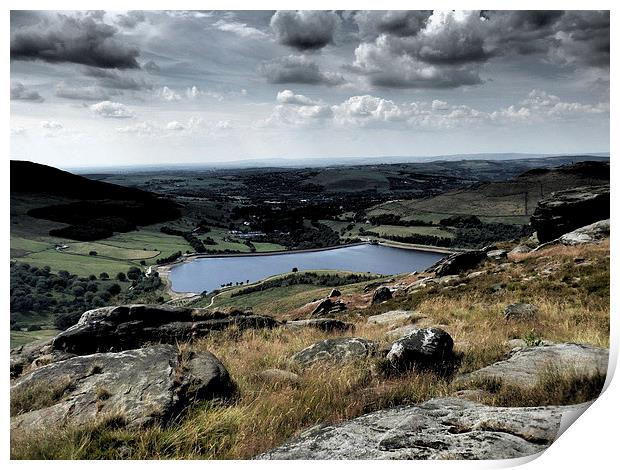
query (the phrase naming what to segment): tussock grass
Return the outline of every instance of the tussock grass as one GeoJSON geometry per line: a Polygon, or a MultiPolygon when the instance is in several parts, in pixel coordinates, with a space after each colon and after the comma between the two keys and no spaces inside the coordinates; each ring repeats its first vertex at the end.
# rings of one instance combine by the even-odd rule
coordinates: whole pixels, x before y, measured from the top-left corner
{"type": "Polygon", "coordinates": [[[70,378],[66,376],[66,379],[56,381],[52,384],[44,383],[38,383],[34,385],[20,388],[19,390],[11,390],[10,397],[10,415],[13,416],[48,407],[56,403],[60,400],[67,390],[71,388],[72,382],[70,378]]]}

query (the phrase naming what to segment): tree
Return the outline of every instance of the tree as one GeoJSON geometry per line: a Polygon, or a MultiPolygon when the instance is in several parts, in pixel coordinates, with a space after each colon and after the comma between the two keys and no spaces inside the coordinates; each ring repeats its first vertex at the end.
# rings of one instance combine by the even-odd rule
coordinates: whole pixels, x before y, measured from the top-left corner
{"type": "Polygon", "coordinates": [[[97,254],[97,251],[91,250],[93,251],[89,251],[89,255],[92,256],[97,256],[98,252],[97,254]]]}
{"type": "Polygon", "coordinates": [[[140,276],[142,273],[142,272],[139,268],[135,267],[130,267],[127,273],[127,278],[133,280],[137,280],[140,276]]]}
{"type": "Polygon", "coordinates": [[[100,273],[99,277],[101,280],[105,280],[109,279],[109,274],[107,272],[104,272],[100,273]]]}
{"type": "Polygon", "coordinates": [[[119,284],[115,283],[108,287],[108,293],[112,295],[113,296],[118,295],[121,291],[121,287],[119,284]]]}
{"type": "Polygon", "coordinates": [[[116,279],[123,282],[126,281],[127,277],[125,273],[121,272],[119,272],[116,277],[116,279]]]}
{"type": "Polygon", "coordinates": [[[298,268],[297,267],[293,267],[292,270],[293,273],[298,272],[298,268]]]}

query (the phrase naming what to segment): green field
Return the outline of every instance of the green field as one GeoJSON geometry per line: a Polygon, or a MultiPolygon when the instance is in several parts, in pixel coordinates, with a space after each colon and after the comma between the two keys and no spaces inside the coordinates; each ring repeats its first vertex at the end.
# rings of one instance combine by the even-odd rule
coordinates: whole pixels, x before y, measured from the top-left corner
{"type": "Polygon", "coordinates": [[[32,341],[45,340],[53,338],[59,331],[55,329],[43,329],[38,331],[11,331],[10,340],[10,348],[16,347],[32,342],[32,341]]]}

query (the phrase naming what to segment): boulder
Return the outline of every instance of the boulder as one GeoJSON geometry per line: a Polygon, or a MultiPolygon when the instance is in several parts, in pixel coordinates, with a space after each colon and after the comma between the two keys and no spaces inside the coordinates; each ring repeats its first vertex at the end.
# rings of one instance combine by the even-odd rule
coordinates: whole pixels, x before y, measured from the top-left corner
{"type": "Polygon", "coordinates": [[[346,306],[343,301],[338,300],[334,301],[329,297],[320,301],[318,305],[315,307],[311,313],[312,316],[319,316],[337,313],[341,311],[346,310],[346,306]]]}
{"type": "Polygon", "coordinates": [[[339,320],[328,318],[320,318],[316,319],[310,319],[287,321],[282,327],[290,329],[311,328],[315,328],[324,331],[345,331],[354,329],[354,325],[350,323],[346,323],[339,320]]]}
{"type": "Polygon", "coordinates": [[[394,311],[389,311],[382,314],[370,316],[367,319],[367,324],[389,325],[401,323],[412,320],[415,316],[415,312],[411,311],[401,310],[392,310],[394,311]]]}
{"type": "Polygon", "coordinates": [[[596,243],[610,236],[610,219],[605,219],[580,228],[560,236],[559,242],[565,245],[576,245],[588,243],[596,243]]]}
{"type": "Polygon", "coordinates": [[[292,372],[280,369],[266,369],[256,374],[257,379],[263,382],[272,384],[287,385],[298,386],[301,382],[300,376],[292,372]]]}
{"type": "Polygon", "coordinates": [[[454,343],[452,337],[446,332],[439,328],[421,328],[413,331],[406,336],[394,342],[386,356],[386,360],[393,369],[400,371],[411,369],[419,369],[417,370],[429,369],[436,370],[445,369],[446,365],[452,361],[453,357],[452,351],[454,343]]]}
{"type": "Polygon", "coordinates": [[[495,260],[501,260],[506,258],[507,256],[507,250],[497,249],[495,250],[491,250],[486,253],[487,258],[495,260]]]}
{"type": "Polygon", "coordinates": [[[483,368],[461,376],[456,379],[457,384],[466,384],[472,381],[496,380],[513,386],[528,387],[536,386],[543,374],[551,368],[558,371],[566,371],[585,376],[591,376],[597,374],[605,374],[607,369],[609,350],[587,345],[567,343],[559,343],[550,345],[536,346],[518,349],[514,349],[506,360],[500,361],[483,368]]]}
{"type": "Polygon", "coordinates": [[[480,262],[486,258],[486,250],[471,250],[466,252],[455,253],[445,258],[428,269],[434,271],[437,276],[443,276],[459,274],[464,271],[476,267],[480,262]]]}
{"type": "Polygon", "coordinates": [[[362,338],[350,337],[346,338],[341,338],[329,339],[317,342],[309,346],[292,356],[290,362],[306,367],[322,361],[343,362],[354,360],[363,359],[375,353],[377,349],[377,345],[373,342],[362,338]]]}
{"type": "Polygon", "coordinates": [[[174,344],[179,341],[185,341],[203,337],[214,331],[220,331],[234,325],[239,329],[260,328],[272,328],[280,324],[270,317],[237,310],[227,313],[200,308],[196,309],[158,305],[127,305],[114,307],[105,307],[85,312],[77,324],[56,336],[52,343],[53,349],[80,355],[102,352],[119,351],[138,348],[149,343],[163,343],[174,344]]]}
{"type": "Polygon", "coordinates": [[[532,251],[532,250],[533,249],[526,245],[518,245],[509,252],[509,255],[522,254],[528,253],[532,251]]]}
{"type": "Polygon", "coordinates": [[[385,334],[386,338],[393,340],[400,339],[404,337],[417,330],[419,327],[412,325],[406,325],[390,330],[385,334]]]}
{"type": "Polygon", "coordinates": [[[538,307],[532,304],[526,303],[514,303],[506,306],[504,310],[504,318],[508,321],[513,320],[520,321],[527,320],[531,320],[536,318],[538,314],[538,307]]]}
{"type": "Polygon", "coordinates": [[[381,286],[376,289],[373,294],[372,300],[372,304],[375,304],[383,302],[388,300],[392,298],[392,293],[390,289],[386,286],[381,286]]]}
{"type": "Polygon", "coordinates": [[[610,215],[610,185],[599,185],[597,186],[586,186],[555,192],[539,201],[537,208],[531,218],[531,225],[536,231],[538,239],[541,243],[552,241],[573,230],[598,221],[609,219],[610,215]]]}
{"type": "Polygon", "coordinates": [[[522,339],[518,338],[516,339],[508,340],[507,345],[510,347],[514,349],[515,348],[524,348],[528,346],[527,342],[522,339]]]}
{"type": "Polygon", "coordinates": [[[330,299],[332,297],[339,297],[341,296],[341,292],[337,289],[333,289],[330,293],[329,295],[330,299]]]}
{"type": "Polygon", "coordinates": [[[321,425],[310,428],[298,437],[258,457],[258,459],[291,460],[314,460],[341,459],[352,460],[473,459],[479,460],[517,458],[539,453],[548,447],[558,436],[563,415],[580,414],[589,404],[562,406],[512,408],[487,406],[457,398],[435,398],[422,404],[397,407],[373,412],[348,421],[332,425],[321,425]]]}
{"type": "Polygon", "coordinates": [[[87,425],[102,419],[113,417],[119,419],[130,428],[165,422],[178,414],[192,401],[198,399],[229,398],[233,392],[234,388],[227,371],[220,361],[208,351],[181,355],[175,345],[158,345],[145,348],[114,353],[102,353],[75,357],[41,367],[17,379],[11,387],[11,408],[20,413],[11,418],[12,430],[31,431],[55,428],[66,425],[87,425]],[[39,404],[33,397],[42,397],[39,404]]]}

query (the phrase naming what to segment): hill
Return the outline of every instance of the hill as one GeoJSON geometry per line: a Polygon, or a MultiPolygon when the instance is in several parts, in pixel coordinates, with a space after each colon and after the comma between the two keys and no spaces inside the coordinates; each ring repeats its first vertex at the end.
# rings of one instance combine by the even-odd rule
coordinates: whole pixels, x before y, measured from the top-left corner
{"type": "Polygon", "coordinates": [[[32,206],[26,213],[32,217],[70,225],[49,229],[49,235],[83,241],[90,241],[110,237],[115,232],[129,232],[141,226],[177,219],[181,214],[177,204],[167,199],[163,199],[151,193],[135,188],[129,188],[101,181],[96,181],[47,166],[27,161],[11,161],[11,194],[21,196],[21,200],[28,199],[32,206]],[[48,204],[51,200],[55,204],[48,204]]]}

